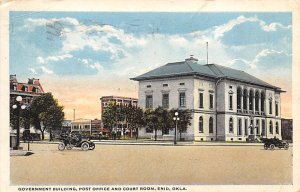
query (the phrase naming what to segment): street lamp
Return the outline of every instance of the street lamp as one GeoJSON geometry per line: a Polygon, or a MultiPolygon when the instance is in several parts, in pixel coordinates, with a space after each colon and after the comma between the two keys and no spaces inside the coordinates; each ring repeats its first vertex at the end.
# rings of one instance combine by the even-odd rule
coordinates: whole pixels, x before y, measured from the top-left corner
{"type": "Polygon", "coordinates": [[[178,144],[177,143],[177,121],[180,120],[178,116],[178,112],[175,112],[175,117],[173,117],[173,120],[175,120],[175,128],[174,141],[174,145],[178,144]]]}
{"type": "Polygon", "coordinates": [[[17,109],[17,120],[16,124],[17,132],[16,147],[15,145],[14,149],[17,149],[18,151],[20,143],[19,139],[20,131],[20,111],[26,108],[26,106],[25,105],[21,105],[22,98],[21,96],[17,96],[16,99],[17,103],[12,106],[13,109],[17,109]]]}

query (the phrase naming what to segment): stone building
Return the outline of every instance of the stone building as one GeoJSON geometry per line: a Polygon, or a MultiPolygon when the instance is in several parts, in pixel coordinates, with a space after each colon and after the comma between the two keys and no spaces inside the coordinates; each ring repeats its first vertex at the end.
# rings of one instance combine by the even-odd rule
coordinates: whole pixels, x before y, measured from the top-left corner
{"type": "MultiPolygon", "coordinates": [[[[192,124],[182,136],[187,140],[206,141],[213,141],[217,140],[228,141],[245,141],[248,139],[254,139],[260,136],[269,138],[274,137],[281,138],[281,104],[280,93],[284,92],[279,88],[263,81],[245,72],[216,64],[210,64],[202,65],[197,63],[198,59],[191,57],[182,62],[169,63],[132,79],[139,82],[139,98],[138,105],[142,108],[148,108],[153,109],[159,106],[169,109],[189,109],[192,113],[193,118],[191,122],[192,124]]],[[[141,136],[149,134],[145,131],[140,131],[141,136]]]]}

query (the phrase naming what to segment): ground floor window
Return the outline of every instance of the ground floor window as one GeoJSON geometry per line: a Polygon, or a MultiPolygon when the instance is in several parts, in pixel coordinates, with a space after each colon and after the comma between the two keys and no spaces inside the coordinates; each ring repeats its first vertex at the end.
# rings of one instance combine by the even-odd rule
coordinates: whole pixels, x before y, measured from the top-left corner
{"type": "Polygon", "coordinates": [[[273,134],[273,124],[271,120],[269,123],[269,130],[270,134],[273,134]]]}
{"type": "Polygon", "coordinates": [[[229,122],[229,132],[233,133],[233,121],[232,117],[230,117],[229,122]]]}
{"type": "Polygon", "coordinates": [[[201,115],[199,118],[199,132],[202,133],[203,133],[203,118],[201,115]]]}
{"type": "Polygon", "coordinates": [[[209,133],[213,133],[213,119],[211,116],[209,119],[209,133]]]}
{"type": "Polygon", "coordinates": [[[277,121],[276,124],[275,128],[276,134],[279,134],[279,126],[277,121]]]}
{"type": "Polygon", "coordinates": [[[246,118],[244,121],[244,126],[245,136],[249,135],[248,134],[248,121],[246,118]]]}
{"type": "Polygon", "coordinates": [[[240,119],[238,119],[238,135],[242,135],[242,120],[240,119]]]}

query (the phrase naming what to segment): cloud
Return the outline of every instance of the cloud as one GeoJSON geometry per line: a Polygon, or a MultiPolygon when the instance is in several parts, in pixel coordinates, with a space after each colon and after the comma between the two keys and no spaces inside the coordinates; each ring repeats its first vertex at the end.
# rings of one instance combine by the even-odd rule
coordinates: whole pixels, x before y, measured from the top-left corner
{"type": "Polygon", "coordinates": [[[38,64],[46,64],[50,62],[55,62],[64,60],[68,58],[72,58],[74,56],[70,54],[63,54],[65,55],[49,56],[45,58],[41,57],[42,56],[37,57],[36,61],[37,61],[38,64]]]}
{"type": "Polygon", "coordinates": [[[42,66],[40,67],[39,67],[44,73],[48,74],[52,74],[55,73],[51,70],[50,70],[43,66],[42,66]]]}

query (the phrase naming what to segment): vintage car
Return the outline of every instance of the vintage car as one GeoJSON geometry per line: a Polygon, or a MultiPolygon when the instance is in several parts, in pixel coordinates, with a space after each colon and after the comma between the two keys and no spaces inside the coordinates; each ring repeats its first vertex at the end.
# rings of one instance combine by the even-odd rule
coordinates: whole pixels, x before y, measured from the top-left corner
{"type": "Polygon", "coordinates": [[[81,135],[74,134],[70,133],[72,134],[62,134],[60,138],[61,142],[58,144],[58,148],[61,152],[62,151],[66,148],[66,149],[70,150],[74,147],[78,147],[85,151],[88,150],[94,150],[95,148],[95,144],[91,141],[88,138],[87,140],[83,139],[82,139],[81,135]]]}
{"type": "Polygon", "coordinates": [[[285,141],[281,140],[280,140],[277,138],[273,138],[269,139],[265,138],[264,140],[263,138],[264,148],[264,149],[268,150],[266,149],[274,150],[276,146],[277,147],[280,149],[282,148],[286,150],[289,148],[289,143],[285,141]]]}

